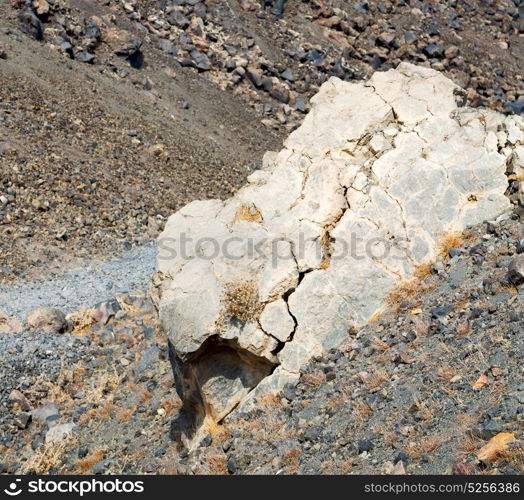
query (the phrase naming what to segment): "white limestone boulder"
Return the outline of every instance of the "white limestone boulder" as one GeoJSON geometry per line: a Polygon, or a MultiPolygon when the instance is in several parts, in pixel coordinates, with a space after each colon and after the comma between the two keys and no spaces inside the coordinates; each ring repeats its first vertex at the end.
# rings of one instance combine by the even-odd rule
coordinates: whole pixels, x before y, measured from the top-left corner
{"type": "MultiPolygon", "coordinates": [[[[301,127],[290,135],[280,153],[266,153],[262,169],[249,176],[248,184],[227,201],[195,201],[171,216],[159,241],[158,269],[153,290],[163,327],[168,332],[177,363],[199,364],[206,356],[207,345],[245,352],[262,360],[264,369],[253,375],[253,359],[246,361],[250,371],[249,382],[235,381],[219,384],[223,393],[219,404],[222,417],[239,404],[243,404],[262,390],[277,390],[297,377],[301,367],[313,356],[346,340],[349,328],[363,325],[383,308],[388,294],[403,281],[412,279],[417,266],[435,260],[442,239],[487,219],[494,219],[508,209],[506,167],[511,160],[520,170],[523,156],[524,124],[520,117],[506,117],[489,110],[463,108],[463,91],[443,75],[433,70],[403,63],[395,70],[376,74],[366,83],[348,83],[332,77],[312,100],[312,108],[301,127]]],[[[213,386],[206,380],[197,380],[195,386],[213,386]]]]}

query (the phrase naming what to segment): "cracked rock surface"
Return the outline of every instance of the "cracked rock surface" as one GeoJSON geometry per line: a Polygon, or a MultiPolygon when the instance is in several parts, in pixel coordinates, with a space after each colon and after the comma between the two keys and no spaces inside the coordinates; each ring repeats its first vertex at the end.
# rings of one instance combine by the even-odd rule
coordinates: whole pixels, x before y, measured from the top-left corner
{"type": "MultiPolygon", "coordinates": [[[[204,378],[186,384],[192,387],[220,387],[220,414],[222,418],[239,405],[246,407],[259,392],[278,390],[298,378],[299,370],[311,358],[346,341],[350,329],[361,326],[383,309],[388,296],[401,282],[413,279],[418,268],[436,259],[446,238],[483,221],[496,218],[509,208],[507,171],[522,175],[519,151],[524,140],[524,121],[520,117],[464,107],[461,89],[437,71],[403,63],[395,70],[375,73],[367,83],[349,83],[332,77],[312,100],[312,108],[301,127],[290,135],[282,152],[265,154],[263,167],[248,178],[249,183],[228,200],[194,201],[170,217],[160,239],[153,294],[178,364],[199,364],[206,342],[249,353],[274,365],[269,377],[265,371],[256,376],[237,374],[235,380],[213,372],[210,376],[225,379],[215,384],[204,378]]],[[[217,399],[200,393],[205,408],[217,399]]]]}

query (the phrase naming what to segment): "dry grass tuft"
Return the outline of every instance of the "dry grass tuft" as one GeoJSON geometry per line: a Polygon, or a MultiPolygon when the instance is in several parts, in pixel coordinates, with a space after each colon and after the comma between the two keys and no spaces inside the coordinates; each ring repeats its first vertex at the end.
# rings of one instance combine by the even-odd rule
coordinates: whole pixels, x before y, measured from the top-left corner
{"type": "Polygon", "coordinates": [[[223,315],[224,319],[235,320],[245,323],[258,320],[263,307],[258,294],[258,289],[255,283],[250,281],[238,281],[227,283],[223,300],[224,308],[223,315]]]}
{"type": "Polygon", "coordinates": [[[364,402],[357,401],[353,406],[352,413],[353,417],[358,424],[363,424],[366,420],[373,412],[372,408],[364,402]]]}
{"type": "Polygon", "coordinates": [[[327,226],[323,228],[322,235],[320,239],[320,243],[322,250],[322,260],[320,264],[320,269],[325,270],[329,268],[331,263],[331,245],[332,239],[330,235],[331,226],[327,226]]]}
{"type": "Polygon", "coordinates": [[[467,337],[472,330],[472,327],[469,321],[465,320],[464,320],[457,325],[456,332],[457,337],[462,338],[467,337]]]}
{"type": "Polygon", "coordinates": [[[84,474],[90,471],[92,467],[104,459],[105,455],[105,451],[98,449],[92,452],[83,459],[78,460],[76,463],[76,468],[78,472],[84,474]]]}
{"type": "MultiPolygon", "coordinates": [[[[175,410],[175,405],[171,399],[166,399],[161,402],[161,406],[165,411],[166,416],[169,416],[173,414],[175,410]]],[[[182,404],[181,400],[177,399],[176,403],[177,403],[176,407],[180,408],[182,404]]]]}
{"type": "MultiPolygon", "coordinates": [[[[41,375],[37,380],[39,383],[34,383],[33,386],[45,391],[46,395],[46,400],[54,402],[58,405],[68,407],[71,405],[72,400],[70,395],[64,391],[64,389],[57,383],[53,383],[48,380],[43,379],[41,375]]],[[[26,391],[26,395],[34,395],[31,390],[26,391]]]]}
{"type": "Polygon", "coordinates": [[[479,414],[462,413],[458,414],[457,419],[465,428],[470,428],[475,425],[479,423],[483,415],[479,414]]]}
{"type": "Polygon", "coordinates": [[[438,437],[429,437],[420,441],[411,443],[408,447],[408,455],[414,460],[418,460],[424,455],[432,453],[440,447],[442,443],[442,438],[438,437]]]}
{"type": "Polygon", "coordinates": [[[276,394],[268,393],[269,394],[264,394],[259,397],[258,401],[263,409],[267,412],[268,409],[279,409],[283,407],[282,402],[280,398],[276,394]]]}
{"type": "Polygon", "coordinates": [[[342,474],[348,474],[354,465],[354,459],[350,458],[346,458],[342,459],[338,458],[334,459],[330,458],[330,459],[323,461],[320,466],[320,470],[322,474],[331,475],[342,474]]]}
{"type": "Polygon", "coordinates": [[[260,222],[262,221],[262,216],[260,212],[255,205],[251,204],[252,205],[244,205],[240,208],[236,214],[235,221],[260,222]]]}
{"type": "Polygon", "coordinates": [[[348,473],[352,468],[354,464],[354,459],[351,458],[347,458],[340,461],[339,462],[339,466],[338,466],[340,473],[348,473]]]}
{"type": "Polygon", "coordinates": [[[421,417],[424,421],[428,421],[434,418],[437,409],[421,401],[417,403],[417,405],[418,411],[421,417]]]}
{"type": "Polygon", "coordinates": [[[298,464],[300,460],[301,454],[301,450],[297,448],[292,449],[288,449],[284,451],[281,457],[281,465],[284,467],[290,467],[298,464]]]}
{"type": "Polygon", "coordinates": [[[468,457],[477,452],[484,443],[480,438],[468,432],[466,432],[459,440],[456,449],[461,460],[468,457]]]}
{"type": "Polygon", "coordinates": [[[50,444],[44,444],[21,466],[21,474],[27,474],[31,473],[38,474],[47,474],[54,468],[59,468],[62,457],[65,451],[68,440],[64,439],[56,443],[50,444]]]}
{"type": "Polygon", "coordinates": [[[426,282],[415,279],[402,284],[391,292],[387,298],[387,302],[388,306],[397,311],[404,305],[418,299],[423,294],[431,292],[437,286],[426,282]]]}
{"type": "Polygon", "coordinates": [[[137,391],[140,404],[144,404],[145,403],[152,398],[152,394],[150,391],[143,387],[138,387],[137,391]]]}
{"type": "Polygon", "coordinates": [[[247,421],[243,420],[239,421],[240,425],[246,433],[249,433],[256,441],[261,441],[273,442],[276,438],[287,436],[287,432],[285,429],[285,423],[278,417],[277,412],[267,412],[263,418],[255,418],[247,421]]]}
{"type": "Polygon", "coordinates": [[[425,320],[422,318],[415,318],[413,321],[415,332],[418,338],[423,339],[427,334],[429,330],[430,326],[429,322],[425,320]]]}
{"type": "Polygon", "coordinates": [[[302,375],[301,379],[301,383],[306,386],[313,388],[317,388],[321,386],[325,381],[325,375],[321,372],[314,372],[310,373],[306,373],[302,375]]]}
{"type": "Polygon", "coordinates": [[[220,424],[210,417],[207,417],[204,424],[205,429],[205,433],[211,435],[214,444],[221,444],[225,442],[231,438],[231,434],[228,429],[224,424],[220,424]]]}
{"type": "Polygon", "coordinates": [[[366,381],[366,385],[369,391],[370,390],[377,390],[384,382],[388,380],[388,376],[385,373],[378,371],[369,376],[368,380],[366,381]]]}
{"type": "Polygon", "coordinates": [[[128,422],[134,414],[135,412],[135,408],[125,408],[127,409],[123,409],[118,412],[118,420],[123,423],[128,422]]]}
{"type": "Polygon", "coordinates": [[[92,417],[101,422],[109,420],[117,410],[116,406],[112,402],[108,401],[105,404],[99,407],[94,411],[92,417]]]}
{"type": "Polygon", "coordinates": [[[388,344],[377,337],[373,337],[372,342],[374,348],[378,351],[387,351],[391,348],[388,344]]]}
{"type": "Polygon", "coordinates": [[[90,401],[94,402],[98,402],[102,399],[104,395],[108,394],[114,391],[119,387],[121,380],[120,376],[115,372],[113,374],[109,373],[103,373],[99,378],[95,380],[93,385],[86,397],[88,397],[90,401]]]}
{"type": "Polygon", "coordinates": [[[415,277],[419,279],[423,279],[431,275],[432,273],[433,264],[429,262],[429,263],[422,264],[418,266],[416,266],[414,273],[415,277]]]}
{"type": "Polygon", "coordinates": [[[90,330],[93,324],[95,324],[94,313],[94,309],[88,308],[71,314],[69,318],[72,323],[73,327],[72,334],[76,336],[82,336],[87,334],[90,330]]]}
{"type": "Polygon", "coordinates": [[[464,235],[460,233],[454,233],[448,235],[441,240],[439,246],[439,255],[444,258],[448,258],[450,249],[459,248],[463,245],[464,241],[464,235]]]}
{"type": "Polygon", "coordinates": [[[520,474],[524,474],[524,448],[521,446],[512,446],[497,453],[496,458],[496,462],[505,462],[513,466],[520,474]]]}
{"type": "Polygon", "coordinates": [[[209,471],[209,474],[214,475],[225,475],[228,473],[227,468],[227,456],[223,453],[212,453],[207,458],[207,467],[209,471]]]}

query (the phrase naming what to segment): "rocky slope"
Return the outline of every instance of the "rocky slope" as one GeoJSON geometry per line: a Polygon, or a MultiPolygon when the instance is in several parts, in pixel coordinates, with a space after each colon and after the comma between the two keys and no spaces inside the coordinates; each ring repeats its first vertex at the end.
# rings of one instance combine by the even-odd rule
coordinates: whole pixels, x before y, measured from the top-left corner
{"type": "MultiPolygon", "coordinates": [[[[243,182],[259,155],[271,144],[277,144],[278,136],[267,131],[258,117],[232,95],[180,68],[173,68],[162,54],[154,51],[148,56],[148,66],[141,69],[132,68],[126,60],[115,56],[114,64],[104,69],[66,58],[46,43],[32,39],[20,32],[16,9],[7,6],[1,22],[0,43],[8,57],[0,60],[2,79],[0,90],[0,152],[2,159],[0,174],[0,239],[3,251],[0,264],[3,280],[45,266],[57,260],[56,270],[65,263],[78,264],[78,259],[118,253],[151,239],[171,211],[197,197],[226,196],[243,182]]],[[[102,15],[106,7],[90,6],[102,15]]]]}
{"type": "Polygon", "coordinates": [[[288,386],[278,398],[268,399],[264,407],[240,417],[229,428],[232,436],[226,459],[229,470],[236,473],[274,473],[435,474],[524,473],[523,421],[524,417],[523,352],[524,301],[522,277],[512,281],[507,269],[515,258],[523,268],[523,224],[515,217],[498,224],[488,224],[467,235],[467,244],[461,248],[444,249],[442,256],[432,267],[430,276],[400,289],[390,296],[390,309],[347,341],[344,347],[318,357],[302,371],[297,387],[288,386]],[[512,434],[508,449],[500,448],[479,461],[481,447],[500,433],[512,434]]]}
{"type": "MultiPolygon", "coordinates": [[[[190,451],[181,439],[181,429],[190,424],[174,383],[168,341],[146,289],[128,291],[130,285],[141,285],[151,260],[139,258],[137,273],[122,260],[101,265],[91,257],[106,257],[136,244],[140,246],[158,235],[168,215],[195,198],[228,198],[261,163],[263,151],[277,149],[282,138],[302,122],[311,97],[330,76],[355,81],[405,61],[440,70],[466,90],[467,104],[488,106],[508,114],[522,114],[522,1],[412,2],[287,1],[283,18],[278,20],[255,1],[197,1],[1,0],[0,41],[0,232],[2,280],[0,318],[0,473],[9,473],[301,473],[523,473],[522,366],[524,216],[515,175],[507,193],[514,205],[506,217],[473,227],[470,232],[445,240],[436,248],[437,262],[417,269],[416,280],[390,294],[387,308],[362,329],[349,328],[341,349],[321,353],[297,370],[295,383],[284,386],[282,393],[262,397],[256,409],[239,411],[225,421],[208,426],[190,451]],[[67,273],[63,269],[78,263],[98,268],[67,273]],[[64,309],[41,309],[24,318],[34,304],[64,309]],[[22,281],[44,273],[45,280],[22,281]],[[70,313],[90,301],[93,307],[70,313]],[[16,288],[5,281],[17,279],[16,288]]],[[[249,307],[229,310],[243,318],[253,310],[249,307]]],[[[233,288],[227,292],[231,299],[246,291],[233,288]]],[[[258,215],[249,210],[239,215],[250,220],[258,215]]]]}

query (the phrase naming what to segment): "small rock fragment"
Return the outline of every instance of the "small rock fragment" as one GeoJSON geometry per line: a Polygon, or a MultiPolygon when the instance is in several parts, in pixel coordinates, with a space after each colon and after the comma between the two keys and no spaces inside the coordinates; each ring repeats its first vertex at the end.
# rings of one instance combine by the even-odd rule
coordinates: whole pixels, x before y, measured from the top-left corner
{"type": "Polygon", "coordinates": [[[67,437],[72,433],[76,426],[74,423],[65,423],[56,425],[49,430],[46,434],[45,440],[46,444],[55,444],[67,437]]]}
{"type": "Polygon", "coordinates": [[[495,436],[491,438],[489,442],[478,451],[477,457],[481,462],[486,463],[490,463],[496,460],[499,453],[507,448],[509,443],[515,440],[515,435],[512,433],[500,433],[495,436]]]}
{"type": "Polygon", "coordinates": [[[521,254],[512,260],[508,268],[507,280],[513,284],[518,286],[524,283],[524,254],[521,254]]]}
{"type": "Polygon", "coordinates": [[[68,324],[65,315],[60,310],[51,308],[39,307],[38,309],[28,315],[27,320],[30,328],[32,329],[41,330],[45,332],[56,333],[63,333],[68,329],[68,324]]]}
{"type": "Polygon", "coordinates": [[[8,400],[14,404],[18,404],[19,408],[26,412],[32,409],[27,399],[24,395],[23,393],[18,390],[14,389],[16,390],[12,390],[9,396],[8,400]]]}

